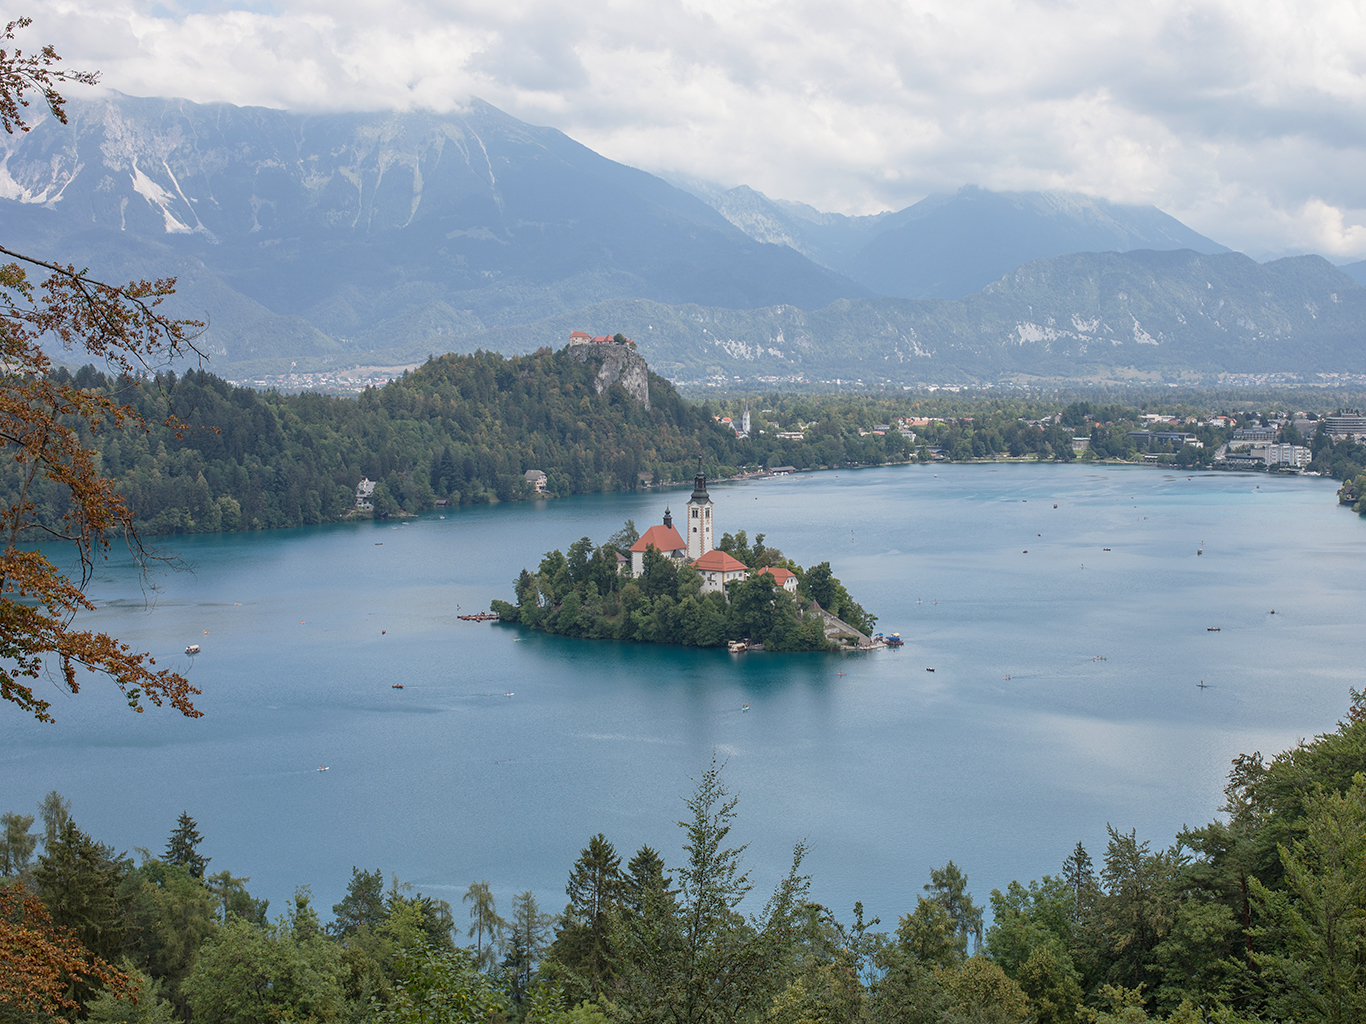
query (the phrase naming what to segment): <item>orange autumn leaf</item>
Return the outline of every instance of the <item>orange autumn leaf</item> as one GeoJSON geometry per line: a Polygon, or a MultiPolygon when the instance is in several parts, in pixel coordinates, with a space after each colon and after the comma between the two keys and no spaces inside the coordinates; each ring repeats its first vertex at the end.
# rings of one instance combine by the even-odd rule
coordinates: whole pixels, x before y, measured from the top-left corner
{"type": "Polygon", "coordinates": [[[19,883],[0,886],[0,1004],[8,1004],[22,1012],[49,1016],[61,1024],[70,1024],[80,1007],[69,995],[73,982],[80,981],[94,987],[105,986],[117,996],[133,998],[130,978],[87,950],[70,930],[55,925],[42,901],[19,883]]]}
{"type": "MultiPolygon", "coordinates": [[[[95,453],[82,438],[109,429],[147,429],[147,424],[132,407],[78,388],[66,376],[55,376],[47,349],[54,345],[102,360],[114,374],[138,374],[177,356],[198,352],[193,343],[201,322],[169,319],[158,307],[174,290],[174,278],[109,285],[74,267],[35,259],[0,245],[0,254],[13,260],[0,266],[0,458],[11,458],[18,471],[17,495],[9,506],[0,505],[0,698],[49,723],[51,702],[36,694],[33,682],[49,675],[70,693],[79,692],[82,671],[105,675],[120,688],[129,706],[141,713],[144,700],[158,706],[168,703],[187,716],[199,716],[190,698],[200,692],[178,673],[155,669],[154,659],[103,633],[73,628],[76,613],[94,608],[85,593],[96,562],[115,538],[125,541],[141,565],[149,558],[133,529],[133,515],[110,479],[100,475],[95,453]],[[29,491],[38,475],[66,487],[69,509],[57,523],[39,522],[29,491]],[[51,540],[71,545],[79,556],[79,579],[58,569],[37,546],[51,540]],[[26,268],[44,271],[47,275],[35,286],[26,268]]],[[[61,69],[57,55],[49,45],[36,54],[0,48],[0,128],[28,131],[22,116],[26,90],[38,91],[54,115],[65,124],[57,81],[93,83],[95,75],[61,69]]],[[[5,26],[6,41],[30,22],[22,18],[5,26]]],[[[181,430],[185,425],[172,416],[166,425],[181,430]]]]}

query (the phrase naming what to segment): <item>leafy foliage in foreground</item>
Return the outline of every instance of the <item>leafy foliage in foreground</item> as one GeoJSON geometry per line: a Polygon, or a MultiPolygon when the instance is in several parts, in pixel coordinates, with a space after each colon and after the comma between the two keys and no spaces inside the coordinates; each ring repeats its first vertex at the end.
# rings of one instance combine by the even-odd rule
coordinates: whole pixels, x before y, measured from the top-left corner
{"type": "MultiPolygon", "coordinates": [[[[357,868],[330,925],[322,926],[305,887],[275,922],[228,871],[200,879],[186,866],[146,857],[138,867],[77,829],[56,793],[44,800],[45,851],[30,865],[29,815],[8,814],[1,861],[13,869],[0,893],[0,1020],[47,1023],[77,1010],[99,1024],[173,1024],[177,1019],[227,1024],[434,1024],[520,1022],[527,1024],[802,1024],[1147,1024],[1247,1024],[1252,1021],[1347,1022],[1361,1019],[1366,1002],[1366,699],[1355,692],[1349,717],[1333,731],[1266,760],[1257,752],[1234,759],[1219,819],[1183,832],[1163,851],[1114,826],[1099,866],[1079,842],[1053,875],[991,892],[991,928],[955,862],[932,871],[913,907],[886,933],[856,905],[850,922],[809,901],[803,842],[760,910],[746,914],[756,883],[732,834],[738,810],[715,761],[699,776],[682,818],[684,860],[671,866],[648,844],[625,862],[606,835],[593,835],[569,871],[564,912],[544,915],[530,891],[515,897],[510,921],[499,915],[488,881],[474,882],[466,894],[471,945],[457,947],[451,907],[357,868]],[[124,964],[115,973],[93,951],[124,964]]],[[[184,862],[201,863],[194,820],[183,815],[171,840],[184,862]]]]}

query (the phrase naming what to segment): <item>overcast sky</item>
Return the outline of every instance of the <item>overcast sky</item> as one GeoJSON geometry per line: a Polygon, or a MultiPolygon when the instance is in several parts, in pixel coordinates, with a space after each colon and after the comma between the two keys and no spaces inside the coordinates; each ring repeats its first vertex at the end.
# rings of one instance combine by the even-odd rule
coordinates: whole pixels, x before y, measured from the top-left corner
{"type": "Polygon", "coordinates": [[[38,0],[24,10],[36,19],[19,44],[53,41],[71,66],[101,70],[105,84],[126,93],[315,110],[459,107],[473,94],[531,123],[553,126],[610,158],[652,171],[681,173],[849,214],[900,208],[929,194],[971,183],[992,189],[1073,189],[1118,201],[1155,204],[1218,241],[1259,256],[1314,250],[1340,261],[1366,254],[1366,3],[1322,0],[1130,0],[1123,2],[952,0],[896,3],[879,0],[272,0],[250,3],[156,0],[38,0]]]}

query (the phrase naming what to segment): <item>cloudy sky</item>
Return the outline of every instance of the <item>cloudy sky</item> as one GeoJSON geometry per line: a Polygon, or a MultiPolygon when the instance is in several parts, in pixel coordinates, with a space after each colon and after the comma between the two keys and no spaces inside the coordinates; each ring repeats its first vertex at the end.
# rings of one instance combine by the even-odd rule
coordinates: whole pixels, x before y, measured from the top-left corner
{"type": "Polygon", "coordinates": [[[190,0],[38,0],[26,10],[36,21],[19,42],[53,41],[71,66],[101,69],[105,85],[126,93],[305,109],[454,108],[476,95],[525,120],[555,127],[609,157],[652,171],[680,173],[852,214],[898,207],[969,182],[993,189],[1062,189],[1159,206],[1217,240],[1256,256],[1315,250],[1339,261],[1366,255],[1366,3],[1319,0],[1131,0],[1124,3],[1057,0],[651,0],[263,0],[243,3],[190,0]]]}

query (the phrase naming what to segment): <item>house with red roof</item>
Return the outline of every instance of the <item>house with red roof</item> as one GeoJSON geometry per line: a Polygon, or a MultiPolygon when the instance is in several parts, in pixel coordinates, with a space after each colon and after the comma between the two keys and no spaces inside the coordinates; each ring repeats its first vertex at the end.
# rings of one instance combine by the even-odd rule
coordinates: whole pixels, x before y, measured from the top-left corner
{"type": "Polygon", "coordinates": [[[639,577],[643,574],[645,553],[649,547],[654,546],[663,556],[680,561],[685,561],[687,554],[687,543],[673,526],[671,513],[667,507],[662,524],[651,526],[630,548],[632,577],[639,577]]]}
{"type": "Polygon", "coordinates": [[[749,571],[747,566],[726,552],[719,549],[712,549],[693,561],[691,566],[700,573],[703,581],[702,593],[724,592],[725,585],[733,581],[746,579],[749,571]]]}
{"type": "Polygon", "coordinates": [[[768,573],[774,578],[775,586],[779,586],[790,593],[796,593],[798,580],[796,574],[784,567],[766,567],[760,569],[759,573],[768,573]]]}

